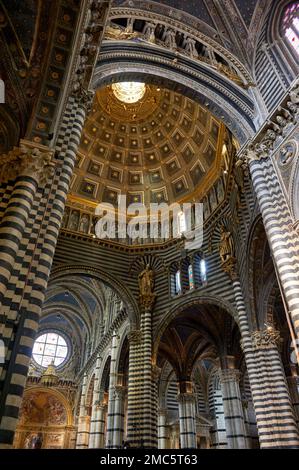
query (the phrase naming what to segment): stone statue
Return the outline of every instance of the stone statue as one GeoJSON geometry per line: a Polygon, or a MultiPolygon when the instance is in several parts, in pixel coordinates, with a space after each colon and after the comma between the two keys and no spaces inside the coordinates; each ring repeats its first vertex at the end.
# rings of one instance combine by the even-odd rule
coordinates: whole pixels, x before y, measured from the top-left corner
{"type": "Polygon", "coordinates": [[[148,263],[145,269],[140,273],[138,277],[140,294],[139,298],[141,305],[148,309],[152,307],[156,296],[154,293],[154,271],[150,267],[148,263]]]}
{"type": "Polygon", "coordinates": [[[292,103],[295,104],[299,104],[299,85],[297,85],[297,87],[293,89],[290,93],[290,98],[292,103]]]}
{"type": "Polygon", "coordinates": [[[165,45],[172,50],[175,50],[177,47],[175,36],[175,32],[172,28],[168,28],[165,32],[163,38],[165,45]]]}
{"type": "Polygon", "coordinates": [[[151,43],[155,43],[156,37],[155,39],[155,34],[156,24],[151,22],[146,22],[146,23],[143,30],[143,34],[146,40],[151,43]]]}
{"type": "Polygon", "coordinates": [[[227,231],[224,226],[221,226],[221,235],[219,247],[219,252],[222,264],[226,263],[230,259],[234,258],[234,243],[233,238],[231,232],[227,231]]]}
{"type": "Polygon", "coordinates": [[[196,41],[188,36],[187,36],[184,41],[183,47],[187,54],[191,56],[193,58],[198,58],[199,55],[197,50],[196,47],[196,41]]]}
{"type": "Polygon", "coordinates": [[[88,233],[89,225],[89,216],[87,214],[83,214],[80,221],[79,230],[81,232],[88,233]]]}
{"type": "Polygon", "coordinates": [[[139,282],[140,294],[143,295],[148,295],[153,293],[154,283],[154,274],[149,265],[147,265],[145,269],[139,274],[139,282]]]}
{"type": "Polygon", "coordinates": [[[282,164],[286,164],[289,160],[290,159],[293,157],[294,153],[293,149],[291,146],[287,145],[281,149],[280,156],[280,161],[282,164]]]}

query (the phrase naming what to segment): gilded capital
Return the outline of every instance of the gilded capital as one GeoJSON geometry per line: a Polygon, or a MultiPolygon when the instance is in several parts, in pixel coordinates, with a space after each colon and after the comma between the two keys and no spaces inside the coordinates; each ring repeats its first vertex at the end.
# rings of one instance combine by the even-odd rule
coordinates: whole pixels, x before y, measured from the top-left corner
{"type": "Polygon", "coordinates": [[[137,344],[141,343],[142,337],[142,331],[140,330],[133,330],[128,333],[128,340],[130,344],[137,344]]]}
{"type": "Polygon", "coordinates": [[[53,151],[47,147],[39,145],[29,141],[21,140],[20,147],[16,147],[7,154],[0,155],[1,170],[0,173],[0,181],[5,182],[16,179],[19,176],[28,176],[36,180],[38,184],[42,186],[45,185],[49,178],[53,176],[55,168],[55,165],[53,161],[53,151]]]}
{"type": "Polygon", "coordinates": [[[75,82],[73,91],[73,95],[80,104],[84,109],[87,114],[91,109],[92,104],[94,97],[94,91],[90,90],[87,90],[81,83],[77,82],[75,82]]]}
{"type": "Polygon", "coordinates": [[[278,346],[281,340],[279,331],[278,331],[271,327],[268,328],[264,330],[262,330],[254,331],[251,335],[252,342],[253,348],[257,350],[260,349],[269,349],[274,348],[278,346]]]}
{"type": "Polygon", "coordinates": [[[231,257],[221,264],[222,271],[223,270],[226,274],[228,274],[232,281],[236,280],[238,277],[237,269],[236,258],[232,257],[231,257]]]}
{"type": "Polygon", "coordinates": [[[156,383],[159,379],[161,374],[161,368],[160,368],[156,365],[152,365],[152,378],[156,383]]]}

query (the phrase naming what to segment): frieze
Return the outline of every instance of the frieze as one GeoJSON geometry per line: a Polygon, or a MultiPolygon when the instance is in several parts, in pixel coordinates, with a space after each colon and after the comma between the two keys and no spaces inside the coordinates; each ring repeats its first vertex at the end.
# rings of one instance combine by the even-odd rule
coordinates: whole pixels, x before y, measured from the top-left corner
{"type": "MultiPolygon", "coordinates": [[[[273,114],[254,139],[249,144],[246,148],[241,150],[239,157],[239,164],[249,164],[252,162],[270,158],[273,153],[281,144],[287,135],[291,133],[298,120],[299,108],[299,79],[297,81],[286,97],[283,102],[273,114]]],[[[281,157],[282,158],[281,163],[284,164],[283,162],[287,163],[291,155],[290,149],[283,147],[281,157]]]]}
{"type": "Polygon", "coordinates": [[[201,33],[202,29],[197,23],[193,28],[190,25],[190,20],[185,24],[172,18],[160,14],[133,8],[127,8],[112,8],[109,18],[111,19],[116,18],[131,18],[142,19],[146,21],[153,21],[156,23],[164,24],[178,31],[185,32],[193,38],[211,47],[235,66],[248,82],[252,84],[252,78],[249,72],[239,60],[231,53],[227,49],[228,44],[226,43],[226,48],[210,37],[206,34],[201,33]]]}

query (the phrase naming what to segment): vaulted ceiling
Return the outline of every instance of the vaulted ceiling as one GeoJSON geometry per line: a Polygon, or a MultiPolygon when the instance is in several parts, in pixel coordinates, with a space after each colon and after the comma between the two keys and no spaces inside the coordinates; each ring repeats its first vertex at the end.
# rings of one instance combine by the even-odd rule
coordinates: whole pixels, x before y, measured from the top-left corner
{"type": "Polygon", "coordinates": [[[51,42],[54,23],[56,18],[54,13],[57,9],[58,0],[0,0],[0,48],[1,52],[0,71],[0,78],[4,81],[6,90],[5,95],[5,104],[0,104],[0,154],[18,143],[19,138],[24,136],[33,107],[38,95],[44,74],[48,56],[48,49],[51,42]]]}

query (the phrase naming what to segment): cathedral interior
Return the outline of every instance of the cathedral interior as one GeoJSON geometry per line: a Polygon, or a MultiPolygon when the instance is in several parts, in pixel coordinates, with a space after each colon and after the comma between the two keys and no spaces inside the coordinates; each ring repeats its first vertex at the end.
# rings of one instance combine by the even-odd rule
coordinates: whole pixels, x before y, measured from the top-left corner
{"type": "Polygon", "coordinates": [[[5,93],[0,108],[0,449],[110,449],[133,448],[164,449],[299,449],[299,58],[299,1],[267,0],[0,0],[0,77],[5,93]]]}

